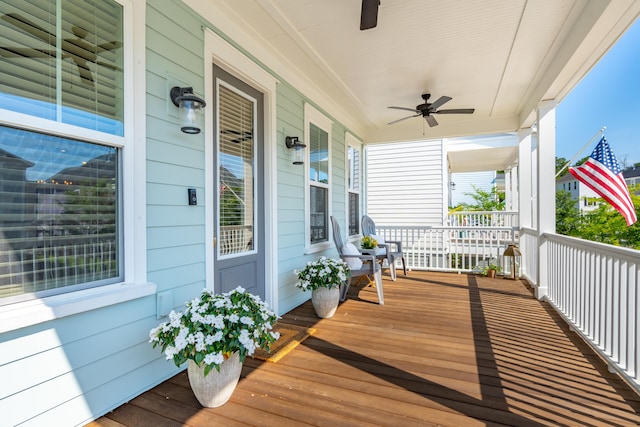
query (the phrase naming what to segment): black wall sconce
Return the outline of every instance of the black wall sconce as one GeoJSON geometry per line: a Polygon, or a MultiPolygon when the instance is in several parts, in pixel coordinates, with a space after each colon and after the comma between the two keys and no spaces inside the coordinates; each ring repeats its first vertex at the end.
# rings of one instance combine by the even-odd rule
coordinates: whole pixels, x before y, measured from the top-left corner
{"type": "Polygon", "coordinates": [[[286,147],[293,150],[291,154],[292,164],[299,165],[304,164],[304,149],[306,145],[299,141],[298,137],[294,137],[286,136],[285,141],[286,147]]]}
{"type": "Polygon", "coordinates": [[[182,132],[190,134],[198,134],[201,130],[201,119],[202,111],[206,104],[204,100],[193,94],[193,87],[182,87],[175,86],[170,91],[170,98],[174,105],[179,108],[180,113],[181,129],[182,132]]]}
{"type": "Polygon", "coordinates": [[[456,186],[456,183],[452,181],[449,184],[449,185],[451,189],[451,190],[455,190],[456,186]]]}

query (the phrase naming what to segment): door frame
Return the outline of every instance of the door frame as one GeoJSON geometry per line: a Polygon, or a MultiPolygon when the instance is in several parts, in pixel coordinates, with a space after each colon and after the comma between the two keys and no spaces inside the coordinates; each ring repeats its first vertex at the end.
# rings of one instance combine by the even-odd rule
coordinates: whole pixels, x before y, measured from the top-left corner
{"type": "MultiPolygon", "coordinates": [[[[210,29],[205,29],[204,34],[204,78],[205,100],[208,105],[214,105],[213,63],[263,93],[264,99],[264,180],[260,184],[264,193],[264,231],[265,247],[264,251],[265,273],[265,300],[278,315],[278,282],[277,267],[278,263],[277,240],[277,144],[276,117],[276,86],[278,82],[274,77],[210,29]]],[[[214,239],[215,225],[213,221],[213,213],[215,197],[213,151],[215,147],[214,121],[212,110],[206,109],[204,130],[205,144],[205,237],[206,289],[220,291],[214,282],[214,239]]]]}

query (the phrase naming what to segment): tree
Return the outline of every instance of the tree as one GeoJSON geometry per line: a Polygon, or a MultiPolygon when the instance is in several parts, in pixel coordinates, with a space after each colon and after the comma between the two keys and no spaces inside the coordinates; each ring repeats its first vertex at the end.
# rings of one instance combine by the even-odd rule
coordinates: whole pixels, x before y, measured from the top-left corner
{"type": "Polygon", "coordinates": [[[576,233],[578,231],[581,221],[581,217],[580,212],[576,205],[575,200],[572,199],[570,193],[564,190],[556,191],[556,232],[560,234],[579,237],[576,233]]]}
{"type": "Polygon", "coordinates": [[[495,211],[504,210],[505,206],[504,199],[504,192],[499,192],[495,186],[489,191],[482,190],[474,185],[472,185],[474,192],[470,193],[463,193],[466,195],[470,196],[474,199],[475,203],[465,205],[466,210],[475,211],[495,211]]]}
{"type": "MultiPolygon", "coordinates": [[[[555,167],[556,175],[565,166],[568,161],[568,160],[562,157],[556,157],[556,163],[555,167]]],[[[557,178],[561,177],[567,174],[568,172],[568,168],[565,168],[562,172],[557,178]]]]}
{"type": "MultiPolygon", "coordinates": [[[[609,204],[602,199],[599,199],[598,207],[592,211],[583,214],[576,230],[572,235],[587,240],[599,242],[618,246],[622,246],[636,249],[640,249],[640,225],[637,223],[631,226],[627,226],[624,217],[609,204]]],[[[630,189],[631,199],[635,207],[637,214],[640,204],[640,197],[635,194],[637,186],[632,186],[630,189]]]]}

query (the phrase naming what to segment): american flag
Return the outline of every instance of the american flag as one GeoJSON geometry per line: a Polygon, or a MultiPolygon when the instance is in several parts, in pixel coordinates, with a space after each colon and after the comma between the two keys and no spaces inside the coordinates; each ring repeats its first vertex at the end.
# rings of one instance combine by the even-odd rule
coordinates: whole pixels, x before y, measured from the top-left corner
{"type": "Polygon", "coordinates": [[[592,189],[623,215],[628,226],[634,224],[637,220],[635,208],[631,200],[629,191],[617,161],[609,145],[603,136],[588,159],[584,164],[574,168],[570,166],[569,171],[574,177],[592,189]]]}

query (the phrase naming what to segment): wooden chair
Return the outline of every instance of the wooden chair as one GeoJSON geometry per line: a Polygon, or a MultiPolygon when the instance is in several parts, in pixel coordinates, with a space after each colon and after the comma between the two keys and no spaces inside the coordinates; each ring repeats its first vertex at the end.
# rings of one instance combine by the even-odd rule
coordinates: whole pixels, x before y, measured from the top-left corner
{"type": "Polygon", "coordinates": [[[403,268],[403,272],[405,276],[407,275],[406,266],[406,262],[403,251],[401,241],[391,240],[385,240],[384,243],[380,242],[379,236],[376,235],[376,229],[374,221],[368,215],[363,215],[361,222],[362,236],[373,236],[379,239],[379,247],[386,250],[382,253],[377,255],[378,260],[387,260],[392,280],[395,281],[397,276],[396,275],[395,262],[397,259],[401,259],[403,268]],[[395,250],[392,250],[392,246],[395,246],[395,250]]]}
{"type": "Polygon", "coordinates": [[[351,282],[354,278],[364,276],[373,277],[380,305],[384,305],[383,287],[382,283],[381,266],[373,255],[364,255],[359,252],[355,246],[349,243],[344,243],[341,233],[339,224],[335,218],[331,216],[331,220],[333,231],[333,239],[340,258],[350,265],[351,272],[345,286],[341,287],[340,301],[344,301],[346,297],[351,282]]]}

